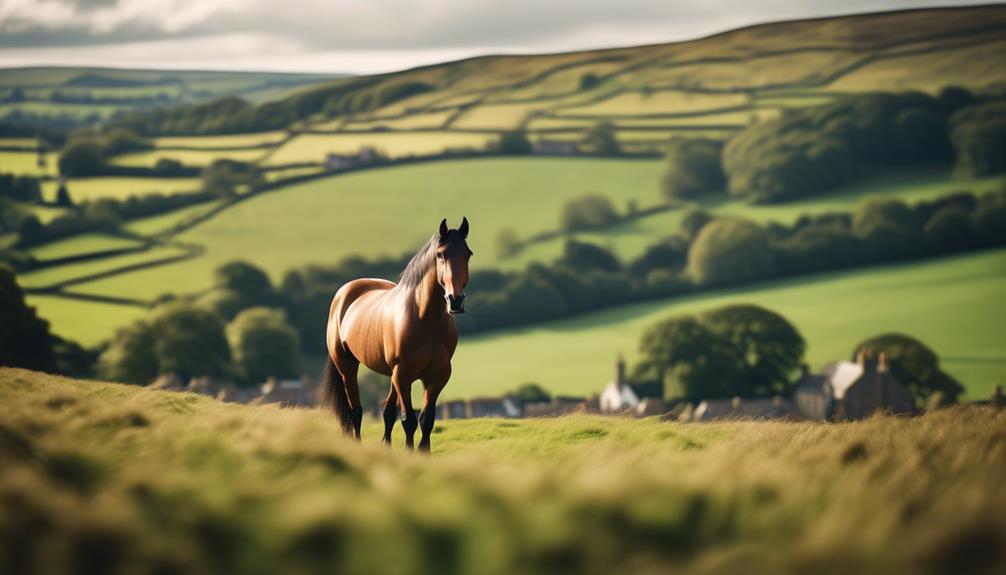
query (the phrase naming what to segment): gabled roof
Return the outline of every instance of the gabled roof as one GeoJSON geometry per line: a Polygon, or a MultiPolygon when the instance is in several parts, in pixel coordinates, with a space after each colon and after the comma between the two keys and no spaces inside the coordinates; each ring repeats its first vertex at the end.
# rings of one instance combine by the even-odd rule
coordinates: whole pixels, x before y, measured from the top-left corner
{"type": "Polygon", "coordinates": [[[841,361],[827,365],[822,372],[832,389],[833,396],[837,399],[842,399],[848,389],[860,379],[864,372],[863,366],[857,363],[846,361],[841,361]]]}

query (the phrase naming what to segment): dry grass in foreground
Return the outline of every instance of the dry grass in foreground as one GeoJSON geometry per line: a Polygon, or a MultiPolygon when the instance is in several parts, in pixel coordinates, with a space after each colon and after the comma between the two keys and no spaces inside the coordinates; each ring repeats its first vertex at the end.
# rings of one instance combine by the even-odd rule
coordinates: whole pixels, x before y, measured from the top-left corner
{"type": "Polygon", "coordinates": [[[321,412],[223,404],[198,396],[53,377],[22,370],[0,370],[0,573],[603,573],[711,572],[918,573],[1004,572],[1006,560],[1006,412],[983,408],[955,408],[913,419],[881,418],[841,425],[772,423],[684,424],[583,416],[544,420],[479,420],[443,422],[434,438],[434,456],[424,457],[377,445],[377,427],[368,428],[363,446],[342,439],[333,418],[321,412]]]}

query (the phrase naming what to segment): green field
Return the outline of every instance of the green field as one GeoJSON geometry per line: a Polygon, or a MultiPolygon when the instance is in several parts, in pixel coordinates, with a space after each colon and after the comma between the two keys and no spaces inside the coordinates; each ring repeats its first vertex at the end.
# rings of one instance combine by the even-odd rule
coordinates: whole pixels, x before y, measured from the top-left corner
{"type": "MultiPolygon", "coordinates": [[[[830,361],[848,358],[857,342],[880,333],[898,331],[913,335],[932,347],[942,359],[943,368],[963,383],[969,399],[985,399],[996,384],[1006,385],[1006,330],[1001,326],[1006,313],[1006,249],[967,256],[880,268],[833,273],[622,307],[538,326],[497,332],[485,336],[463,338],[453,362],[453,377],[444,394],[453,398],[498,394],[526,382],[537,382],[553,392],[583,395],[600,392],[609,380],[616,355],[623,352],[630,363],[635,359],[642,331],[655,322],[676,315],[694,313],[734,303],[754,303],[781,313],[800,330],[808,344],[808,363],[816,368],[830,361]]],[[[473,304],[470,313],[478,313],[473,304]]]]}
{"type": "Polygon", "coordinates": [[[130,153],[117,156],[111,162],[116,165],[138,167],[154,167],[159,160],[164,159],[176,160],[187,166],[193,166],[200,167],[207,166],[220,159],[228,159],[245,162],[255,162],[261,159],[269,150],[254,148],[252,149],[188,149],[184,150],[174,149],[160,149],[152,151],[130,153]]]}
{"type": "Polygon", "coordinates": [[[282,145],[265,160],[265,166],[280,166],[299,163],[324,163],[328,153],[350,154],[358,152],[361,148],[371,147],[390,158],[414,155],[418,156],[438,154],[450,149],[473,149],[482,150],[496,138],[493,134],[479,134],[433,131],[435,132],[383,132],[361,133],[309,134],[298,135],[282,145]]]}
{"type": "Polygon", "coordinates": [[[49,243],[30,249],[29,253],[34,257],[40,260],[49,260],[96,252],[128,248],[140,246],[140,242],[132,239],[96,233],[88,233],[49,243]]]}
{"type": "Polygon", "coordinates": [[[52,267],[22,273],[18,274],[18,281],[21,286],[29,288],[40,288],[49,287],[63,282],[113,270],[122,267],[144,263],[175,256],[185,253],[181,248],[169,246],[170,247],[158,247],[138,252],[95,260],[52,267]]]}
{"type": "Polygon", "coordinates": [[[219,207],[219,202],[209,202],[181,208],[168,213],[131,221],[125,224],[124,229],[131,233],[146,236],[154,236],[171,231],[177,226],[192,219],[203,215],[219,207]]]}
{"type": "MultiPolygon", "coordinates": [[[[725,196],[702,200],[693,204],[717,216],[735,216],[762,222],[775,222],[790,224],[803,215],[831,212],[853,212],[860,203],[869,198],[895,198],[911,203],[932,199],[959,191],[968,191],[979,195],[984,193],[1001,189],[1006,185],[1006,177],[997,176],[965,181],[953,179],[942,169],[908,171],[896,170],[878,172],[860,182],[820,196],[771,205],[752,205],[725,196]]],[[[657,239],[677,232],[686,209],[678,209],[659,213],[596,231],[572,234],[575,238],[596,243],[612,250],[625,260],[638,256],[657,239]]],[[[550,261],[560,257],[566,237],[562,236],[530,244],[517,255],[501,262],[504,267],[519,269],[534,261],[550,261]]]]}
{"type": "Polygon", "coordinates": [[[27,299],[29,305],[37,308],[39,316],[47,320],[55,333],[71,338],[84,346],[94,346],[106,341],[119,329],[146,316],[148,310],[142,307],[95,302],[50,295],[29,295],[27,299]]]}
{"type": "Polygon", "coordinates": [[[8,173],[25,176],[43,176],[54,175],[58,172],[57,161],[57,155],[53,153],[46,153],[46,165],[40,168],[37,163],[38,155],[35,151],[0,151],[0,173],[8,173]]]}
{"type": "Polygon", "coordinates": [[[273,145],[286,138],[288,134],[282,131],[247,134],[215,136],[203,136],[159,137],[154,140],[155,148],[196,148],[207,149],[222,148],[222,149],[273,145]]]}
{"type": "Polygon", "coordinates": [[[214,268],[233,259],[245,259],[265,268],[278,281],[285,270],[307,263],[334,263],[349,255],[396,256],[418,249],[445,216],[456,225],[464,215],[472,222],[471,246],[476,253],[474,264],[489,267],[496,264],[495,236],[506,227],[525,235],[557,227],[559,210],[568,199],[590,192],[602,192],[622,204],[632,197],[645,207],[658,201],[657,181],[661,167],[660,161],[533,159],[462,160],[382,169],[320,179],[271,192],[233,206],[204,223],[177,236],[176,240],[207,246],[206,254],[192,260],[111,278],[80,286],[90,293],[152,298],[167,290],[186,293],[208,288],[214,268]],[[534,203],[536,210],[525,209],[534,203]]]}
{"type": "Polygon", "coordinates": [[[22,370],[0,369],[0,528],[0,571],[19,574],[116,572],[269,573],[523,573],[836,573],[933,574],[1001,572],[1006,564],[1001,542],[1006,535],[1006,458],[1004,413],[990,408],[952,408],[916,418],[879,417],[848,424],[754,422],[687,424],[597,416],[511,421],[488,419],[437,422],[431,458],[403,452],[399,428],[391,450],[377,445],[377,425],[367,426],[363,445],[342,438],[333,417],[324,412],[222,404],[206,397],[53,377],[22,370]]]}
{"type": "MultiPolygon", "coordinates": [[[[201,187],[201,180],[197,178],[150,178],[128,177],[98,177],[68,180],[67,189],[73,202],[83,202],[109,198],[114,199],[125,199],[131,196],[140,196],[152,193],[160,193],[164,195],[171,195],[176,193],[198,191],[201,187]]],[[[50,180],[42,183],[43,197],[46,201],[55,202],[59,182],[50,180]]]]}

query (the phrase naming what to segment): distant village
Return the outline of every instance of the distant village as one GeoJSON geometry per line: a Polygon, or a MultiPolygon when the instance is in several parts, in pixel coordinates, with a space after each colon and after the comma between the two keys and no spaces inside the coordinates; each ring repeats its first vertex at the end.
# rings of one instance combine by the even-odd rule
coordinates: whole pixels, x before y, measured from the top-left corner
{"type": "MultiPolygon", "coordinates": [[[[514,396],[484,397],[441,402],[438,406],[438,419],[462,419],[486,417],[507,418],[552,417],[577,413],[587,413],[629,417],[659,416],[663,419],[684,422],[701,422],[735,420],[802,420],[835,421],[864,419],[878,412],[907,415],[918,411],[910,392],[890,371],[886,354],[881,353],[874,357],[862,350],[854,361],[840,361],[829,364],[821,372],[813,373],[805,365],[792,397],[709,399],[695,403],[681,402],[669,407],[661,395],[631,385],[627,382],[624,362],[620,356],[616,361],[613,378],[597,393],[589,397],[555,396],[548,401],[522,401],[514,396]]],[[[323,390],[308,376],[291,380],[270,379],[256,387],[238,387],[231,383],[214,382],[208,378],[195,378],[186,384],[174,375],[163,375],[150,386],[157,389],[191,392],[210,396],[220,401],[248,404],[278,404],[285,407],[315,407],[319,402],[323,390]]],[[[996,386],[991,399],[974,403],[1006,405],[1001,386],[996,386]]]]}

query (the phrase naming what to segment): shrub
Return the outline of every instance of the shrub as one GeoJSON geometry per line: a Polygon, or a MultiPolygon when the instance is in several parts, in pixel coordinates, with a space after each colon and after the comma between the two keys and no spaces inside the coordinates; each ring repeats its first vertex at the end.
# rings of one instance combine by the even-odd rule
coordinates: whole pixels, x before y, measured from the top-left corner
{"type": "Polygon", "coordinates": [[[570,231],[595,229],[605,227],[617,221],[619,217],[612,202],[605,196],[595,194],[573,199],[565,204],[561,213],[560,225],[563,230],[570,231]]]}
{"type": "Polygon", "coordinates": [[[768,235],[762,228],[750,221],[737,219],[717,219],[704,226],[689,249],[688,258],[688,271],[693,280],[700,286],[716,286],[729,285],[769,278],[776,272],[775,252],[770,244],[768,235]]]}
{"type": "Polygon", "coordinates": [[[261,307],[243,310],[226,328],[227,337],[236,367],[247,383],[261,382],[269,377],[290,377],[298,375],[300,370],[300,342],[296,331],[288,324],[282,311],[261,307]]]}
{"type": "Polygon", "coordinates": [[[698,139],[672,139],[666,157],[666,169],[663,179],[663,194],[669,200],[686,200],[709,194],[720,193],[724,190],[726,180],[721,163],[722,142],[698,139]]]}
{"type": "Polygon", "coordinates": [[[532,153],[532,147],[524,132],[519,130],[513,130],[502,133],[496,146],[500,153],[515,155],[526,155],[532,153]]]}
{"type": "Polygon", "coordinates": [[[951,139],[956,155],[955,174],[962,177],[978,177],[1006,172],[1006,101],[998,100],[964,108],[953,115],[950,121],[951,139]]]}
{"type": "Polygon", "coordinates": [[[600,122],[593,127],[585,134],[581,144],[583,149],[589,153],[601,156],[618,156],[622,154],[621,147],[616,137],[617,133],[613,124],[606,122],[600,122]]]}

